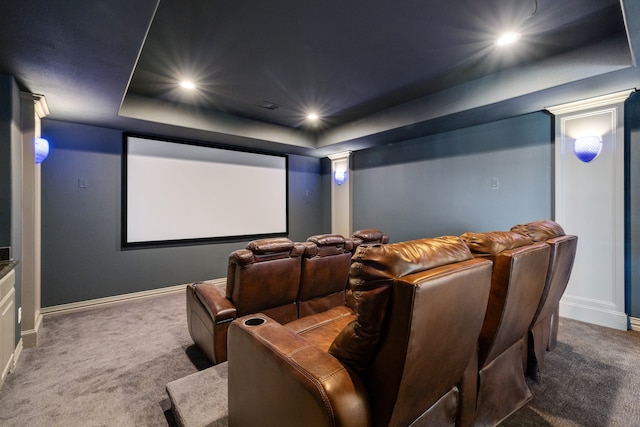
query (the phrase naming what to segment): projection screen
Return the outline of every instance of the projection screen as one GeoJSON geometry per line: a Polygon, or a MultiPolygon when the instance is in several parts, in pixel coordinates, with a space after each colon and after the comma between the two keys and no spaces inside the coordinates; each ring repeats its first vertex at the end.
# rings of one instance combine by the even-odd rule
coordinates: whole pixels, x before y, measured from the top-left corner
{"type": "Polygon", "coordinates": [[[288,234],[287,183],[287,156],[233,150],[187,142],[158,139],[137,135],[125,134],[123,152],[123,222],[122,226],[123,246],[162,245],[224,239],[254,238],[288,234]]]}

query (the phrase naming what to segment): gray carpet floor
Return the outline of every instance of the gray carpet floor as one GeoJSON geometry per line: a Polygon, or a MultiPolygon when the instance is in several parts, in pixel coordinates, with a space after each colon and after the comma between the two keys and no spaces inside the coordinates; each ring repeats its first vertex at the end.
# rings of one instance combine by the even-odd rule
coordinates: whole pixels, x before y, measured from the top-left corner
{"type": "MultiPolygon", "coordinates": [[[[24,350],[13,373],[8,376],[0,392],[0,427],[60,426],[174,426],[175,422],[166,390],[166,384],[207,368],[210,364],[192,343],[187,330],[184,294],[174,294],[141,301],[135,301],[87,311],[46,317],[37,347],[24,350]]],[[[503,423],[503,427],[527,426],[588,427],[640,427],[640,332],[618,331],[561,318],[558,347],[545,358],[542,382],[530,385],[534,397],[531,402],[503,423]]]]}
{"type": "Polygon", "coordinates": [[[168,382],[181,378],[211,365],[193,345],[187,329],[184,294],[175,294],[140,301],[128,302],[104,308],[46,317],[37,347],[23,350],[15,370],[7,378],[0,392],[0,427],[65,426],[175,426],[165,388],[168,382]]]}
{"type": "Polygon", "coordinates": [[[640,332],[615,330],[568,319],[560,318],[558,345],[553,351],[546,354],[540,384],[529,383],[533,398],[529,404],[501,424],[504,427],[548,426],[563,427],[640,427],[640,332]]]}

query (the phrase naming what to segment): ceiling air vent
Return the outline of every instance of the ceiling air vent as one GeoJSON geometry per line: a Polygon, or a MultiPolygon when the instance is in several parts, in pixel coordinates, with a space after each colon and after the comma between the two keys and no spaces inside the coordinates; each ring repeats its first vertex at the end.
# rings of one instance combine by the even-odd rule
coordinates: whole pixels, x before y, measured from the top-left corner
{"type": "Polygon", "coordinates": [[[262,108],[270,110],[275,110],[281,107],[281,105],[267,101],[263,101],[259,104],[257,105],[261,108],[262,108]]]}

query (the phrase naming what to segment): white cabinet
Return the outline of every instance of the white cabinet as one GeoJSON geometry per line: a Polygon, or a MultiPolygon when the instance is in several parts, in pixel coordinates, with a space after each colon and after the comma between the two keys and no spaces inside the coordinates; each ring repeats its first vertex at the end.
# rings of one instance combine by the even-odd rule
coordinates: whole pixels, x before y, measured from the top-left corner
{"type": "Polygon", "coordinates": [[[0,385],[4,382],[5,378],[13,364],[15,341],[15,272],[12,270],[0,279],[0,367],[2,374],[0,381],[0,385]]]}

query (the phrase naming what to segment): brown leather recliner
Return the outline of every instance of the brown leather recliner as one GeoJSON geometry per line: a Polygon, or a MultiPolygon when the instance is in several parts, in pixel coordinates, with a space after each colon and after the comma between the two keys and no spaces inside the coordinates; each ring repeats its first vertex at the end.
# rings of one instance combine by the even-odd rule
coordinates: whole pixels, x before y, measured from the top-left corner
{"type": "Polygon", "coordinates": [[[342,235],[334,234],[323,234],[309,237],[304,244],[304,252],[302,258],[301,276],[298,297],[298,318],[325,311],[333,307],[345,305],[345,292],[348,282],[350,264],[354,248],[354,243],[352,239],[345,239],[342,235]]]}
{"type": "Polygon", "coordinates": [[[214,364],[227,360],[227,330],[231,321],[237,317],[262,311],[280,322],[290,322],[298,317],[297,299],[301,270],[301,257],[305,247],[300,243],[295,243],[286,238],[270,238],[257,240],[248,243],[246,248],[232,252],[229,256],[226,284],[216,284],[212,281],[198,282],[187,286],[187,319],[190,335],[196,344],[214,364]]]}
{"type": "Polygon", "coordinates": [[[324,234],[309,237],[305,243],[296,243],[286,238],[261,239],[250,242],[245,249],[232,252],[229,257],[227,283],[208,281],[187,285],[187,311],[189,331],[194,341],[214,364],[226,361],[226,333],[229,322],[236,317],[258,312],[262,312],[283,323],[337,306],[345,306],[345,291],[348,281],[350,263],[355,241],[336,234],[324,234]]]}
{"type": "Polygon", "coordinates": [[[478,344],[478,383],[474,426],[495,426],[524,405],[532,398],[525,379],[526,341],[528,330],[538,306],[543,289],[548,268],[550,248],[546,243],[535,243],[527,236],[514,232],[501,232],[473,233],[469,232],[460,236],[478,256],[489,258],[494,261],[489,301],[478,344]]]}
{"type": "Polygon", "coordinates": [[[349,281],[355,305],[339,307],[283,325],[262,314],[236,319],[229,328],[228,392],[229,426],[361,426],[456,425],[461,410],[460,387],[475,388],[476,370],[468,367],[474,360],[489,293],[492,262],[472,256],[467,246],[457,237],[442,237],[386,245],[376,244],[359,246],[352,260],[349,281]]]}
{"type": "Polygon", "coordinates": [[[546,351],[552,349],[557,341],[559,310],[559,303],[567,286],[572,270],[577,248],[578,237],[573,235],[566,235],[564,229],[554,221],[544,220],[514,226],[511,230],[528,236],[534,241],[546,242],[550,247],[550,254],[548,270],[542,296],[530,328],[528,338],[527,375],[536,381],[540,381],[540,375],[546,351]]]}

